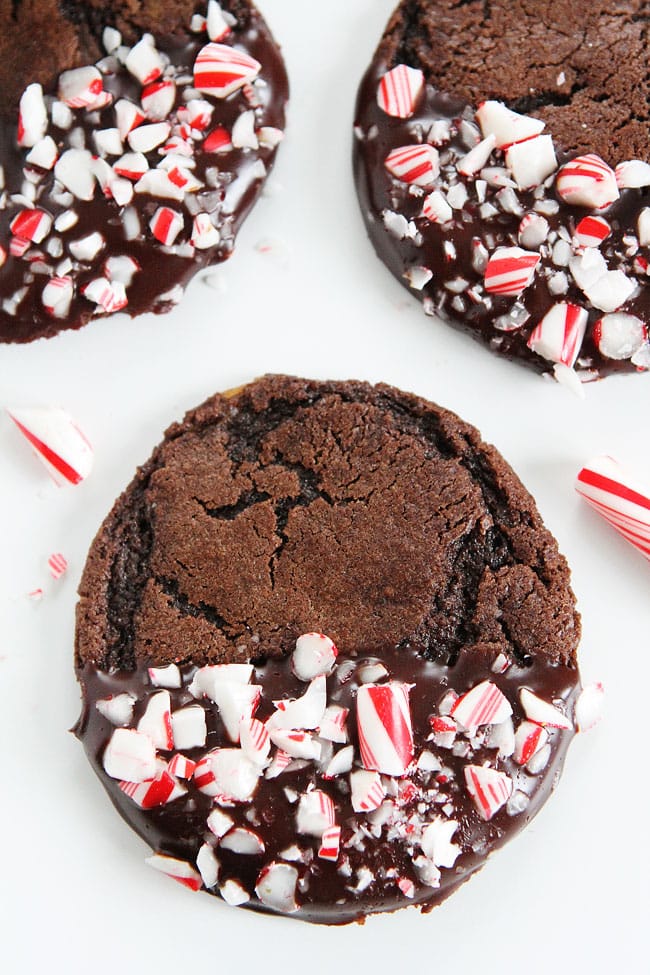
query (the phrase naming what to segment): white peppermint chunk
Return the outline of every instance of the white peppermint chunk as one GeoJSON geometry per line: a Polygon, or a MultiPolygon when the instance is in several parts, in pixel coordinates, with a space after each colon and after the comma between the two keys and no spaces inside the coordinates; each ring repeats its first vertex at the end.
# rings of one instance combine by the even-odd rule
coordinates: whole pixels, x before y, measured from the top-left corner
{"type": "Polygon", "coordinates": [[[309,681],[320,675],[326,675],[330,673],[336,661],[338,651],[331,639],[323,634],[317,633],[308,633],[302,635],[297,639],[291,662],[293,672],[300,680],[309,681]]]}
{"type": "Polygon", "coordinates": [[[541,120],[517,113],[509,109],[501,102],[489,100],[482,103],[475,114],[480,125],[484,137],[494,135],[497,147],[502,148],[511,144],[524,140],[540,134],[545,126],[541,120]]]}
{"type": "Polygon", "coordinates": [[[82,200],[89,201],[93,199],[95,187],[95,176],[93,170],[93,158],[89,151],[82,149],[69,149],[62,154],[55,165],[55,177],[76,197],[82,200]]]}
{"type": "Polygon", "coordinates": [[[201,876],[204,886],[208,889],[213,888],[218,883],[220,869],[220,865],[210,844],[204,843],[199,850],[197,857],[196,864],[201,876]]]}
{"type": "Polygon", "coordinates": [[[95,231],[82,238],[69,242],[68,246],[71,253],[76,260],[83,261],[92,261],[104,246],[105,242],[104,238],[101,233],[95,231]]]}
{"type": "Polygon", "coordinates": [[[293,700],[283,700],[274,702],[277,709],[268,722],[269,729],[307,730],[317,728],[320,724],[325,712],[326,704],[326,677],[322,675],[314,678],[305,692],[300,698],[293,700]]]}
{"type": "Polygon", "coordinates": [[[230,906],[239,906],[249,901],[250,897],[244,888],[235,880],[229,878],[220,888],[220,892],[225,902],[230,906]]]}
{"type": "Polygon", "coordinates": [[[650,185],[650,164],[639,159],[622,162],[615,169],[616,182],[619,188],[642,188],[650,185]]]}
{"type": "Polygon", "coordinates": [[[207,731],[205,713],[204,709],[198,705],[192,705],[175,711],[171,715],[171,724],[175,749],[182,749],[205,746],[207,731]]]}
{"type": "Polygon", "coordinates": [[[103,768],[109,776],[115,779],[138,783],[154,778],[157,770],[155,745],[149,736],[136,730],[119,728],[114,731],[104,752],[103,759],[103,768]]]}
{"type": "Polygon", "coordinates": [[[47,135],[42,139],[38,141],[26,156],[27,162],[46,170],[52,170],[58,156],[58,148],[51,136],[47,135]]]}
{"type": "Polygon", "coordinates": [[[458,856],[461,852],[461,847],[451,842],[452,837],[458,828],[458,823],[454,820],[446,820],[438,817],[425,827],[422,835],[421,846],[425,856],[433,862],[436,867],[453,867],[458,856]]]}
{"type": "Polygon", "coordinates": [[[30,148],[36,145],[44,136],[47,130],[47,113],[44,101],[42,88],[40,84],[35,83],[29,85],[21,96],[19,109],[18,142],[20,146],[30,148]]]}
{"type": "Polygon", "coordinates": [[[128,693],[123,693],[106,699],[98,700],[95,705],[100,714],[117,727],[124,727],[131,723],[133,715],[133,711],[136,700],[134,696],[128,693]]]}
{"type": "Polygon", "coordinates": [[[606,271],[606,273],[584,289],[585,294],[594,307],[605,312],[614,312],[624,304],[631,296],[636,288],[636,283],[621,270],[606,271]]]}
{"type": "Polygon", "coordinates": [[[637,233],[640,246],[646,246],[650,244],[650,208],[644,207],[639,214],[637,222],[637,233]]]}
{"type": "Polygon", "coordinates": [[[581,692],[576,702],[575,711],[576,726],[580,732],[586,731],[595,726],[601,718],[604,701],[604,688],[601,682],[596,682],[586,686],[581,692]]]}
{"type": "Polygon", "coordinates": [[[255,113],[252,109],[243,113],[238,117],[233,126],[231,136],[232,145],[237,148],[244,148],[257,149],[259,145],[258,139],[255,130],[255,113]]]}
{"type": "Polygon", "coordinates": [[[257,880],[255,891],[260,901],[271,909],[284,913],[292,913],[299,909],[296,900],[296,888],[298,880],[298,872],[296,868],[284,863],[272,862],[261,871],[257,880]]]}
{"type": "Polygon", "coordinates": [[[212,697],[212,690],[217,683],[228,682],[234,682],[244,684],[248,684],[252,676],[254,668],[252,664],[224,664],[220,665],[207,665],[197,670],[188,689],[194,698],[212,697]]]}
{"type": "Polygon", "coordinates": [[[126,69],[144,86],[159,77],[165,67],[160,55],[154,46],[151,35],[144,35],[142,39],[131,48],[125,62],[126,69]]]}
{"type": "Polygon", "coordinates": [[[541,135],[523,142],[514,144],[506,150],[506,164],[517,184],[520,189],[528,189],[539,185],[557,169],[557,162],[552,139],[550,135],[541,135]]]}
{"type": "MultiPolygon", "coordinates": [[[[165,667],[157,668],[152,667],[148,668],[148,673],[149,679],[154,686],[170,689],[181,688],[181,676],[179,668],[176,664],[172,663],[165,667]]],[[[106,269],[111,279],[120,280],[126,285],[130,283],[131,276],[133,272],[137,267],[131,258],[127,258],[111,257],[106,263],[106,269]],[[128,280],[124,280],[119,273],[122,266],[121,261],[128,261],[131,269],[128,280]]]]}

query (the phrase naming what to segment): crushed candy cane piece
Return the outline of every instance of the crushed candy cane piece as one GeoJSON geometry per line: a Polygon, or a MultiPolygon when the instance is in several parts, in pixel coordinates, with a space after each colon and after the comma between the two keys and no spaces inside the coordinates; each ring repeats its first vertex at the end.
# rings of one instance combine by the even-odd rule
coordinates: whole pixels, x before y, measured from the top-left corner
{"type": "Polygon", "coordinates": [[[126,727],[131,723],[133,716],[133,712],[136,699],[132,694],[126,692],[104,699],[96,701],[95,706],[99,713],[104,717],[112,724],[117,727],[126,727]]]}
{"type": "Polygon", "coordinates": [[[330,674],[336,660],[338,651],[331,638],[319,633],[306,633],[297,638],[295,649],[291,657],[293,673],[301,680],[310,681],[317,676],[330,674]]]}
{"type": "Polygon", "coordinates": [[[273,910],[283,913],[292,913],[298,910],[299,906],[296,900],[296,890],[298,879],[298,872],[296,868],[284,863],[272,862],[263,868],[257,879],[255,890],[257,896],[262,903],[273,910]]]}
{"type": "Polygon", "coordinates": [[[425,187],[430,186],[439,174],[439,153],[432,145],[424,144],[422,145],[410,145],[396,148],[391,151],[386,158],[384,164],[387,170],[397,179],[403,182],[425,187]]]}
{"type": "Polygon", "coordinates": [[[20,431],[33,447],[38,457],[42,461],[57,484],[78,484],[91,473],[93,461],[93,451],[87,439],[68,414],[60,408],[12,408],[7,412],[20,431]]]}
{"type": "Polygon", "coordinates": [[[197,57],[194,67],[194,85],[197,90],[212,95],[217,98],[225,98],[257,77],[261,69],[260,63],[244,52],[238,51],[227,45],[211,42],[202,48],[197,57]]]}
{"type": "Polygon", "coordinates": [[[521,765],[526,765],[535,753],[546,744],[548,738],[548,734],[544,728],[540,724],[530,721],[524,721],[518,726],[515,736],[515,748],[513,754],[514,761],[521,765]]]}
{"type": "Polygon", "coordinates": [[[498,247],[489,259],[485,271],[485,289],[490,293],[501,295],[518,296],[532,283],[540,257],[539,253],[529,252],[517,247],[498,247]]]}
{"type": "Polygon", "coordinates": [[[556,707],[536,695],[526,687],[520,689],[520,698],[521,704],[528,719],[541,725],[562,729],[572,729],[573,725],[569,718],[556,707]]]}
{"type": "Polygon", "coordinates": [[[154,869],[165,874],[193,891],[198,891],[202,886],[202,879],[200,874],[192,865],[185,861],[161,854],[156,853],[144,859],[145,863],[154,869]]]}
{"type": "Polygon", "coordinates": [[[177,665],[172,663],[164,667],[159,668],[149,667],[148,672],[149,679],[154,686],[170,689],[180,688],[182,685],[181,673],[177,665]]]}
{"type": "Polygon", "coordinates": [[[588,154],[574,158],[559,170],[556,182],[557,191],[564,201],[572,205],[603,209],[619,198],[619,192],[614,171],[596,154],[588,154]]]}
{"type": "Polygon", "coordinates": [[[489,100],[480,104],[475,114],[485,138],[492,134],[495,138],[496,146],[501,149],[513,144],[529,139],[540,134],[544,128],[544,122],[533,117],[517,113],[509,109],[501,102],[489,100]]]}
{"type": "Polygon", "coordinates": [[[176,753],[171,759],[168,764],[168,772],[176,778],[191,779],[194,773],[197,763],[188,758],[180,753],[176,753]]]}
{"type": "Polygon", "coordinates": [[[320,790],[315,789],[302,795],[299,801],[296,813],[296,827],[299,834],[321,837],[324,831],[335,824],[335,809],[333,801],[328,794],[320,790]]]}
{"type": "Polygon", "coordinates": [[[584,687],[577,699],[575,707],[575,723],[579,732],[585,732],[594,727],[601,720],[604,701],[604,688],[602,682],[594,682],[584,687]]]}
{"type": "Polygon", "coordinates": [[[350,773],[351,799],[352,805],[355,812],[369,812],[379,807],[385,798],[386,791],[382,783],[380,775],[376,772],[363,770],[357,770],[350,773]]]}
{"type": "Polygon", "coordinates": [[[67,559],[60,553],[56,553],[49,556],[48,561],[48,566],[51,576],[55,579],[61,578],[67,570],[68,564],[67,559]]]}
{"type": "Polygon", "coordinates": [[[575,235],[576,240],[579,245],[585,247],[598,247],[611,233],[611,226],[604,218],[597,216],[590,215],[582,218],[576,226],[575,235]]]}
{"type": "Polygon", "coordinates": [[[587,327],[588,313],[585,308],[566,302],[559,302],[550,309],[530,334],[528,341],[528,348],[550,361],[572,367],[577,359],[587,327]]]}
{"type": "Polygon", "coordinates": [[[422,71],[404,64],[400,64],[384,74],[380,81],[377,92],[377,103],[382,110],[390,116],[403,119],[411,117],[420,98],[425,82],[424,76],[422,71]]]}
{"type": "Polygon", "coordinates": [[[171,718],[171,701],[169,692],[164,689],[150,696],[144,713],[138,723],[137,730],[141,733],[148,735],[156,747],[163,750],[170,750],[174,748],[174,741],[171,718]]]}
{"type": "Polygon", "coordinates": [[[399,776],[404,775],[413,758],[413,737],[408,697],[409,684],[393,681],[382,685],[362,685],[357,691],[357,724],[362,762],[365,768],[399,776]]]}
{"type": "Polygon", "coordinates": [[[458,823],[454,820],[447,820],[437,817],[426,826],[422,834],[421,845],[424,855],[438,867],[444,867],[449,868],[453,867],[457,858],[461,852],[461,846],[450,842],[458,827],[458,823]]]}
{"type": "Polygon", "coordinates": [[[618,531],[648,559],[650,559],[650,489],[635,478],[633,474],[609,456],[600,456],[588,462],[579,473],[576,482],[576,490],[618,531]]]}
{"type": "Polygon", "coordinates": [[[507,699],[495,684],[489,681],[483,681],[457,699],[452,709],[451,714],[463,727],[472,732],[482,725],[491,724],[499,724],[512,715],[512,707],[507,699]]]}
{"type": "Polygon", "coordinates": [[[201,747],[205,745],[207,734],[206,719],[204,709],[197,705],[191,705],[175,711],[171,715],[171,725],[174,747],[182,749],[187,748],[201,747]]]}
{"type": "Polygon", "coordinates": [[[644,322],[633,314],[619,313],[606,314],[594,324],[593,333],[594,340],[601,354],[607,358],[618,360],[630,359],[646,342],[648,338],[648,329],[644,322]]]}
{"type": "Polygon", "coordinates": [[[209,843],[204,843],[200,848],[197,855],[196,864],[200,873],[203,884],[207,889],[212,889],[218,882],[220,870],[220,865],[212,847],[209,843]]]}
{"type": "Polygon", "coordinates": [[[240,827],[236,827],[228,832],[221,841],[220,845],[220,849],[226,849],[241,855],[262,855],[265,851],[265,845],[259,836],[251,830],[240,827]]]}
{"type": "Polygon", "coordinates": [[[138,783],[154,778],[156,771],[156,749],[153,741],[148,735],[134,729],[115,728],[103,754],[103,767],[106,773],[112,778],[138,783]]]}
{"type": "Polygon", "coordinates": [[[485,766],[466,765],[464,769],[466,787],[473,800],[481,818],[486,821],[490,820],[507,802],[513,790],[512,780],[507,774],[485,766]]]}
{"type": "Polygon", "coordinates": [[[337,861],[339,856],[341,836],[341,826],[333,825],[326,828],[322,833],[320,846],[318,850],[318,857],[326,860],[337,861]]]}

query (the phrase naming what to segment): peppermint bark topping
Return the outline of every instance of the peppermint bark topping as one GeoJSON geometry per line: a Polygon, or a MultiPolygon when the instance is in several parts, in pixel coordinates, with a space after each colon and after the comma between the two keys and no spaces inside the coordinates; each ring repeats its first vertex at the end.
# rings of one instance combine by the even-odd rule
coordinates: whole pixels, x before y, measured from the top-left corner
{"type": "Polygon", "coordinates": [[[539,365],[573,388],[613,369],[646,370],[650,361],[645,288],[649,262],[639,249],[650,246],[650,220],[637,202],[650,182],[650,165],[639,159],[619,162],[615,169],[593,152],[566,161],[539,119],[520,114],[495,101],[485,101],[474,112],[468,105],[454,117],[452,110],[431,86],[418,87],[408,65],[398,65],[380,75],[376,89],[379,110],[368,100],[356,129],[358,157],[368,156],[362,179],[369,179],[371,201],[388,200],[388,206],[376,206],[381,221],[368,226],[373,237],[379,236],[381,223],[390,236],[406,243],[401,251],[389,244],[384,260],[403,261],[398,273],[424,303],[426,312],[456,319],[482,334],[494,349],[539,365]],[[600,262],[586,281],[582,265],[590,251],[600,262]],[[629,316],[599,325],[602,313],[629,316]],[[558,340],[567,308],[571,321],[565,321],[566,343],[558,340]],[[384,176],[374,161],[381,152],[384,176]],[[399,81],[402,100],[393,95],[399,81]],[[450,268],[442,269],[442,253],[450,268]],[[475,233],[468,252],[470,229],[475,233]]]}
{"type": "MultiPolygon", "coordinates": [[[[105,774],[114,780],[122,797],[143,815],[173,813],[175,823],[184,807],[198,824],[194,860],[180,861],[156,853],[151,864],[195,889],[202,886],[234,905],[252,902],[289,915],[309,906],[311,886],[325,865],[352,902],[367,890],[386,890],[389,897],[425,900],[466,864],[471,869],[486,823],[497,822],[502,831],[521,814],[538,787],[542,771],[572,726],[567,701],[543,698],[526,687],[526,670],[513,682],[516,667],[505,658],[486,662],[489,678],[438,694],[429,688],[423,661],[410,684],[393,677],[393,657],[358,659],[342,655],[326,635],[311,632],[300,637],[291,658],[283,663],[147,667],[140,695],[123,693],[97,701],[96,711],[107,721],[102,759],[105,774]],[[303,689],[296,695],[276,696],[280,670],[286,687],[303,689]],[[369,843],[388,850],[385,861],[369,854],[369,843]],[[282,835],[292,840],[279,847],[274,832],[282,821],[282,835]],[[338,704],[344,688],[349,708],[338,704]]],[[[581,723],[591,725],[598,692],[583,696],[581,723]]]]}

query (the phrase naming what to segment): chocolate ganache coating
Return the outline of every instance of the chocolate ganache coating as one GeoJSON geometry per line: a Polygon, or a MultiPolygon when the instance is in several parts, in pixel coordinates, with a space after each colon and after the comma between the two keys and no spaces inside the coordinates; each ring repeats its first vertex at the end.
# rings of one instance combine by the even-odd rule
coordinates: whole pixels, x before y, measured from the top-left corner
{"type": "Polygon", "coordinates": [[[76,732],[117,810],[158,854],[155,865],[235,904],[323,923],[342,923],[416,902],[426,911],[446,897],[536,813],[556,783],[572,733],[572,713],[579,682],[575,653],[581,630],[566,564],[529,495],[506,462],[474,429],[441,407],[387,386],[269,376],[230,393],[215,396],[174,425],[116,503],[91,547],[79,591],[75,668],[83,690],[83,708],[76,732]],[[189,711],[203,729],[198,738],[157,741],[156,766],[141,778],[111,764],[120,737],[151,749],[152,713],[162,707],[178,735],[177,711],[189,711]],[[298,636],[316,632],[333,638],[339,656],[307,673],[294,652],[298,636]],[[362,685],[381,698],[379,732],[357,706],[362,685]],[[236,762],[247,783],[225,777],[220,761],[236,762]],[[306,810],[317,799],[327,822],[315,825],[306,810]],[[234,727],[228,700],[248,700],[234,727]],[[554,727],[534,709],[549,706],[562,727],[554,727]],[[237,691],[215,688],[214,680],[240,680],[237,691]],[[198,767],[179,773],[178,751],[198,767]],[[300,718],[289,719],[291,700],[299,700],[300,718]],[[535,745],[521,745],[532,728],[535,745]]]}
{"type": "Polygon", "coordinates": [[[204,24],[208,4],[185,0],[156,0],[77,3],[73,0],[19,1],[0,10],[0,55],[3,83],[0,87],[0,163],[4,181],[0,222],[0,342],[26,342],[83,325],[92,318],[122,310],[133,316],[149,311],[167,312],[181,299],[185,286],[198,271],[231,257],[238,230],[258,196],[272,166],[284,128],[288,83],[280,51],[260,14],[249,0],[228,0],[220,5],[225,28],[216,45],[258,61],[259,71],[248,64],[249,82],[219,96],[192,76],[197,56],[211,41],[204,24]],[[99,68],[97,101],[85,91],[71,91],[70,71],[99,68]],[[149,61],[148,40],[157,53],[150,76],[140,66],[149,61]],[[38,227],[24,220],[34,208],[42,217],[38,227]],[[141,57],[126,57],[138,44],[141,57]]]}
{"type": "MultiPolygon", "coordinates": [[[[584,382],[615,372],[645,371],[650,367],[648,274],[648,234],[643,224],[648,215],[650,170],[638,179],[613,168],[629,160],[650,161],[648,137],[648,84],[647,3],[635,0],[612,4],[547,3],[407,0],[396,9],[360,86],[355,117],[354,172],[363,218],[376,252],[396,278],[423,302],[426,310],[465,330],[498,353],[569,382],[567,366],[584,382]],[[472,173],[458,171],[463,158],[492,128],[476,112],[484,102],[496,101],[544,125],[553,142],[556,161],[528,181],[499,142],[472,173]],[[558,190],[557,175],[563,165],[591,154],[601,156],[613,188],[605,206],[575,201],[558,190]],[[400,63],[421,71],[426,84],[406,118],[387,114],[376,100],[381,79],[400,63]],[[518,248],[540,255],[532,279],[517,293],[487,286],[486,267],[499,248],[518,248]],[[425,187],[397,177],[386,168],[387,156],[398,147],[430,143],[439,151],[440,173],[425,187]],[[423,215],[424,198],[437,189],[449,204],[435,217],[423,215]],[[583,218],[593,216],[603,221],[592,239],[583,218]],[[556,327],[564,332],[564,344],[547,338],[556,327]],[[538,222],[531,232],[530,215],[538,222]]],[[[544,150],[538,149],[529,148],[531,168],[544,150]]]]}

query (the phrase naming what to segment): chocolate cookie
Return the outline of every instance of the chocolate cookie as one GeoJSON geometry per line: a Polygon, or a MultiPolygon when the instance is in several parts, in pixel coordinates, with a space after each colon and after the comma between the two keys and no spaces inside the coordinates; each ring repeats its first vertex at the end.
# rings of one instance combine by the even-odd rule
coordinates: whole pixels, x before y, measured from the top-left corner
{"type": "Polygon", "coordinates": [[[82,3],[75,0],[18,0],[0,10],[0,170],[2,174],[0,218],[0,342],[24,342],[81,326],[92,318],[123,310],[134,316],[146,311],[165,312],[178,302],[188,281],[200,270],[231,256],[237,231],[259,195],[282,137],[288,86],[281,54],[261,16],[249,0],[197,3],[192,0],[117,0],[82,3]]]}
{"type": "Polygon", "coordinates": [[[523,486],[499,454],[455,414],[387,386],[348,382],[315,382],[272,376],[209,400],[172,428],[113,508],[93,543],[82,580],[77,614],[76,669],[85,700],[76,732],[119,814],[154,848],[149,863],[187,884],[253,909],[275,911],[315,922],[341,923],[413,903],[428,911],[480,867],[488,855],[529,822],[556,783],[573,730],[579,679],[575,656],[580,630],[567,565],[523,486]]]}
{"type": "Polygon", "coordinates": [[[405,0],[395,12],[360,87],[356,111],[354,165],[358,194],[366,226],[377,253],[400,282],[422,300],[427,314],[437,315],[466,330],[497,352],[575,385],[617,371],[644,371],[650,367],[648,270],[650,254],[650,179],[647,93],[649,69],[646,4],[640,0],[611,4],[548,3],[405,0]]]}

